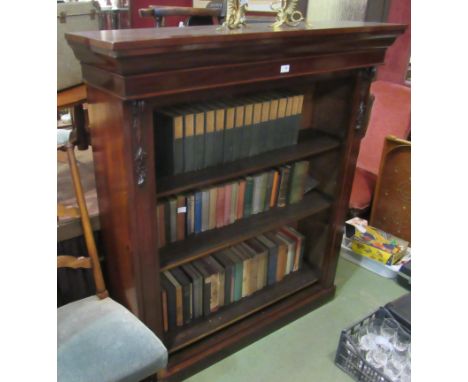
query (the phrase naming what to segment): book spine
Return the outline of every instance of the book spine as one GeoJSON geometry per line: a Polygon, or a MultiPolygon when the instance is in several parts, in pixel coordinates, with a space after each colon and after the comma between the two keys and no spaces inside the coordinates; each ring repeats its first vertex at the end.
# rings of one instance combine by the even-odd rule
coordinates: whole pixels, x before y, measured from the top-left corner
{"type": "Polygon", "coordinates": [[[266,195],[266,191],[267,173],[262,173],[254,176],[254,189],[252,207],[252,214],[256,214],[262,212],[263,212],[265,204],[266,195]]]}
{"type": "Polygon", "coordinates": [[[277,145],[279,140],[278,136],[279,132],[278,117],[278,110],[279,102],[278,98],[272,98],[270,105],[270,110],[269,123],[270,123],[268,144],[269,150],[273,150],[278,148],[277,145]]]}
{"type": "Polygon", "coordinates": [[[174,134],[173,150],[174,164],[174,174],[179,174],[183,172],[184,160],[184,152],[183,147],[184,149],[183,128],[183,116],[176,116],[173,121],[174,125],[173,124],[174,134]]]}
{"type": "Polygon", "coordinates": [[[206,168],[215,165],[214,157],[215,135],[214,136],[215,130],[215,114],[214,110],[208,110],[205,114],[205,129],[206,127],[205,137],[204,163],[203,167],[206,168]]]}
{"type": "Polygon", "coordinates": [[[157,230],[158,244],[158,248],[159,248],[163,247],[166,243],[165,221],[165,207],[163,203],[159,203],[157,206],[157,230]]]}
{"type": "Polygon", "coordinates": [[[194,227],[195,233],[200,233],[202,229],[202,193],[200,192],[196,192],[195,195],[195,220],[194,227]]]}
{"type": "Polygon", "coordinates": [[[176,236],[177,240],[182,240],[185,238],[186,226],[185,227],[186,219],[186,209],[187,211],[186,203],[186,199],[184,195],[179,195],[177,196],[176,209],[177,207],[176,214],[176,236]]]}
{"type": "Polygon", "coordinates": [[[278,195],[279,183],[279,171],[275,170],[273,170],[273,183],[271,192],[270,203],[270,207],[275,207],[277,204],[278,195]]]}
{"type": "Polygon", "coordinates": [[[224,226],[224,211],[225,195],[225,191],[224,184],[223,186],[219,186],[217,189],[217,193],[216,212],[216,228],[220,228],[220,227],[224,226]]]}
{"type": "Polygon", "coordinates": [[[293,105],[292,118],[293,120],[292,125],[293,129],[292,134],[291,140],[292,138],[291,144],[293,145],[297,144],[298,141],[299,131],[301,127],[302,117],[302,111],[303,105],[304,95],[296,95],[294,98],[293,105]]]}
{"type": "Polygon", "coordinates": [[[171,214],[170,207],[169,199],[167,199],[163,202],[164,206],[164,223],[165,229],[164,227],[165,235],[165,241],[166,243],[170,243],[172,242],[171,237],[171,227],[170,218],[171,214]]]}
{"type": "Polygon", "coordinates": [[[243,179],[239,181],[238,192],[237,211],[237,220],[241,219],[243,218],[244,208],[244,199],[245,195],[246,181],[243,179]]]}
{"type": "Polygon", "coordinates": [[[215,110],[215,135],[213,147],[213,165],[217,165],[223,163],[224,134],[225,124],[225,111],[222,107],[215,110]]]}
{"type": "Polygon", "coordinates": [[[241,154],[241,157],[244,158],[248,157],[250,154],[250,145],[252,138],[252,132],[253,110],[253,104],[249,104],[245,105],[244,112],[244,126],[242,130],[241,154]]]}
{"type": "Polygon", "coordinates": [[[294,163],[291,173],[290,188],[288,202],[290,204],[299,202],[303,197],[305,185],[306,176],[308,171],[309,165],[309,161],[302,161],[294,163]]]}
{"type": "Polygon", "coordinates": [[[268,100],[263,102],[262,103],[262,107],[261,120],[260,129],[261,145],[259,141],[259,153],[262,153],[271,150],[273,144],[273,140],[274,136],[270,132],[271,126],[269,117],[270,115],[270,101],[268,100]]]}
{"type": "Polygon", "coordinates": [[[194,170],[201,170],[204,166],[205,139],[205,116],[204,112],[197,112],[195,115],[195,131],[194,148],[195,152],[194,161],[194,170]]]}
{"type": "Polygon", "coordinates": [[[246,185],[244,201],[244,214],[243,212],[244,217],[249,217],[252,213],[253,192],[254,188],[254,181],[253,177],[249,176],[247,177],[246,178],[246,185]]]}
{"type": "Polygon", "coordinates": [[[234,136],[235,132],[234,128],[235,124],[235,107],[228,107],[226,111],[226,122],[224,136],[224,153],[223,162],[226,163],[232,162],[234,159],[234,136]]]}
{"type": "Polygon", "coordinates": [[[187,235],[191,235],[195,233],[195,226],[194,228],[195,220],[195,198],[194,194],[191,194],[187,196],[186,204],[187,202],[187,222],[186,220],[187,228],[187,235]]]}
{"type": "Polygon", "coordinates": [[[284,244],[280,244],[278,247],[278,255],[277,270],[276,281],[280,281],[284,278],[286,270],[287,258],[287,246],[284,244]]]}
{"type": "Polygon", "coordinates": [[[253,112],[251,139],[250,145],[249,156],[253,156],[258,155],[261,151],[261,147],[262,141],[264,137],[261,136],[261,121],[262,103],[257,101],[254,105],[253,112]]]}
{"type": "Polygon", "coordinates": [[[290,164],[285,166],[280,167],[281,178],[280,176],[280,182],[278,194],[278,202],[277,206],[279,207],[283,207],[286,205],[287,197],[289,182],[289,176],[291,168],[290,164]]]}
{"type": "Polygon", "coordinates": [[[231,198],[232,184],[226,184],[224,187],[225,192],[224,193],[225,202],[224,205],[224,220],[223,225],[229,225],[230,223],[230,218],[231,198]]]}
{"type": "Polygon", "coordinates": [[[235,115],[233,148],[233,161],[237,160],[241,158],[242,137],[244,122],[244,105],[240,105],[235,107],[235,115]]]}
{"type": "Polygon", "coordinates": [[[230,224],[234,223],[237,219],[237,212],[238,192],[238,184],[237,182],[233,182],[232,184],[231,182],[231,196],[230,217],[230,224]]]}
{"type": "Polygon", "coordinates": [[[209,216],[208,229],[210,230],[216,228],[216,216],[217,210],[216,212],[217,196],[217,187],[211,187],[209,191],[209,216]]]}
{"type": "Polygon", "coordinates": [[[286,116],[287,101],[287,97],[283,96],[278,100],[278,110],[276,126],[277,131],[276,133],[275,148],[283,148],[286,144],[285,140],[287,137],[287,132],[288,126],[286,116]]]}
{"type": "Polygon", "coordinates": [[[288,96],[287,99],[287,103],[285,119],[288,127],[287,128],[284,132],[285,132],[284,141],[285,146],[288,146],[293,144],[293,139],[295,131],[294,122],[293,110],[294,102],[294,96],[288,96]]]}
{"type": "Polygon", "coordinates": [[[212,286],[211,282],[212,280],[211,276],[209,277],[204,278],[203,291],[203,309],[204,315],[205,317],[210,315],[211,311],[211,305],[212,305],[211,301],[212,291],[211,293],[212,286]]]}
{"type": "Polygon", "coordinates": [[[189,172],[194,170],[195,150],[194,146],[195,124],[194,113],[187,113],[184,117],[184,172],[189,172]]]}
{"type": "Polygon", "coordinates": [[[201,231],[203,232],[207,230],[208,230],[209,224],[209,218],[210,198],[210,193],[208,189],[202,191],[202,220],[201,231]]]}
{"type": "Polygon", "coordinates": [[[271,196],[273,185],[273,183],[274,171],[269,171],[266,176],[266,187],[264,204],[263,211],[268,211],[270,208],[271,196]]]}
{"type": "Polygon", "coordinates": [[[182,285],[183,310],[183,316],[184,324],[188,324],[191,321],[192,317],[192,306],[191,308],[192,303],[191,294],[192,290],[191,285],[192,284],[182,285]]]}
{"type": "Polygon", "coordinates": [[[269,252],[268,263],[267,280],[267,284],[270,285],[274,284],[276,281],[277,268],[278,258],[278,248],[276,247],[272,247],[269,252]]]}
{"type": "Polygon", "coordinates": [[[169,199],[170,215],[170,242],[175,242],[177,239],[177,217],[176,219],[177,211],[177,198],[173,197],[169,199]]]}

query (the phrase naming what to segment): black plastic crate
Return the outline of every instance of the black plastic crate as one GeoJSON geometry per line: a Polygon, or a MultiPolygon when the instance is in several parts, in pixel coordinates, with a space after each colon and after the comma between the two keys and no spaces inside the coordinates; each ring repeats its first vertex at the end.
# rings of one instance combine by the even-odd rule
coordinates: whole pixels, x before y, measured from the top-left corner
{"type": "MultiPolygon", "coordinates": [[[[355,346],[352,339],[363,325],[367,325],[370,320],[375,317],[380,318],[385,318],[389,317],[396,319],[387,309],[381,307],[375,312],[365,318],[347,329],[343,330],[341,334],[335,359],[335,364],[357,381],[362,382],[392,382],[389,378],[369,364],[359,351],[355,346]]],[[[405,327],[401,326],[406,332],[411,333],[405,327]]]]}

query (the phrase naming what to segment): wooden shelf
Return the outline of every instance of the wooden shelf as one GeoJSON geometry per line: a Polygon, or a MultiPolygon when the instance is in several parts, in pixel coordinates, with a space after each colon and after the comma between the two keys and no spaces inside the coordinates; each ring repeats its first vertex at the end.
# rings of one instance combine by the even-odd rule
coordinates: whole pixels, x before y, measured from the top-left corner
{"type": "Polygon", "coordinates": [[[276,166],[299,160],[326,152],[337,148],[340,144],[338,140],[334,139],[326,135],[319,134],[306,141],[293,146],[267,152],[256,156],[217,166],[172,176],[163,177],[157,180],[157,197],[159,198],[206,186],[267,169],[276,166]]]}
{"type": "Polygon", "coordinates": [[[240,220],[230,225],[218,229],[214,229],[190,236],[183,240],[172,243],[164,247],[159,250],[160,266],[161,271],[167,270],[196,259],[213,252],[229,246],[251,237],[303,218],[320,212],[330,207],[331,203],[324,196],[319,193],[314,191],[309,194],[304,196],[303,200],[297,203],[280,208],[276,207],[266,212],[260,213],[240,220]]]}
{"type": "Polygon", "coordinates": [[[319,280],[317,273],[307,263],[303,263],[302,267],[299,271],[289,274],[281,281],[273,285],[268,286],[253,294],[227,306],[220,308],[217,312],[212,314],[208,317],[201,318],[189,324],[174,330],[166,335],[165,345],[167,346],[170,353],[174,352],[190,344],[254,313],[290,295],[315,283],[319,280]]]}

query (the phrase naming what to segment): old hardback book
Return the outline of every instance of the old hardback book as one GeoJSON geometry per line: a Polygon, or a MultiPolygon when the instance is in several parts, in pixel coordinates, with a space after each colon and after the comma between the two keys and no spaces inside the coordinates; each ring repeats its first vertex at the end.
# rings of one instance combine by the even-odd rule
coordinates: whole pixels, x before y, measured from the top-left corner
{"type": "Polygon", "coordinates": [[[214,148],[216,143],[215,128],[215,111],[208,105],[204,105],[202,106],[205,111],[205,138],[204,163],[203,168],[211,167],[216,164],[214,156],[214,148]]]}
{"type": "Polygon", "coordinates": [[[203,232],[209,229],[209,221],[210,195],[210,191],[209,189],[206,189],[202,190],[202,222],[201,231],[203,232]]]}
{"type": "Polygon", "coordinates": [[[241,98],[235,102],[235,110],[234,133],[233,156],[233,160],[237,160],[242,158],[243,130],[244,126],[244,122],[245,100],[241,98]]]}
{"type": "Polygon", "coordinates": [[[177,239],[177,199],[176,197],[172,197],[170,198],[169,199],[169,207],[170,215],[169,213],[170,233],[170,242],[175,242],[177,239]]]}
{"type": "Polygon", "coordinates": [[[195,319],[199,318],[203,316],[203,277],[195,268],[192,263],[186,263],[181,266],[186,275],[188,276],[192,284],[192,290],[193,312],[193,318],[195,319]]]}
{"type": "Polygon", "coordinates": [[[263,288],[267,285],[267,278],[268,248],[266,247],[260,242],[255,237],[246,241],[246,244],[255,251],[255,255],[257,263],[257,275],[256,290],[259,290],[263,288]]]}
{"type": "Polygon", "coordinates": [[[176,110],[169,109],[156,113],[155,118],[155,123],[157,127],[156,145],[157,171],[163,175],[172,175],[182,173],[184,161],[183,152],[184,139],[183,138],[183,116],[176,110]]]}
{"type": "Polygon", "coordinates": [[[157,226],[158,242],[158,246],[159,248],[163,247],[166,243],[165,221],[165,207],[164,203],[160,203],[158,204],[157,205],[157,226]]]}
{"type": "Polygon", "coordinates": [[[187,231],[187,235],[191,235],[195,233],[195,196],[192,192],[192,194],[187,195],[186,199],[187,209],[187,219],[186,223],[187,231]]]}
{"type": "Polygon", "coordinates": [[[304,244],[305,236],[293,228],[289,226],[285,226],[280,229],[281,232],[288,236],[292,239],[296,241],[296,253],[294,259],[293,271],[296,271],[300,269],[304,252],[304,244]]]}
{"type": "Polygon", "coordinates": [[[234,274],[233,297],[233,301],[237,301],[241,299],[242,295],[243,271],[243,259],[231,248],[227,248],[226,252],[226,256],[229,257],[234,264],[234,274]]]}
{"type": "Polygon", "coordinates": [[[214,259],[224,268],[225,275],[224,281],[225,279],[224,286],[224,304],[227,305],[234,301],[234,269],[235,263],[227,255],[227,250],[222,250],[224,251],[217,252],[213,254],[214,259]]]}
{"type": "Polygon", "coordinates": [[[280,181],[279,185],[277,206],[282,207],[286,206],[289,186],[289,180],[291,168],[291,165],[285,165],[280,168],[280,181]]]}
{"type": "Polygon", "coordinates": [[[166,292],[167,308],[167,320],[169,329],[173,329],[177,326],[176,305],[176,289],[174,285],[168,280],[163,272],[161,275],[161,282],[163,290],[166,292]]]}
{"type": "Polygon", "coordinates": [[[194,227],[195,233],[199,233],[202,232],[202,193],[203,192],[199,191],[195,193],[195,220],[194,227]]]}
{"type": "Polygon", "coordinates": [[[284,278],[286,270],[287,259],[287,255],[288,249],[286,244],[281,240],[277,237],[275,232],[270,232],[265,234],[268,239],[275,243],[278,249],[277,263],[276,272],[276,282],[280,281],[284,278]]]}
{"type": "Polygon", "coordinates": [[[184,322],[183,315],[183,293],[181,284],[178,282],[176,278],[172,275],[170,271],[165,271],[164,274],[165,276],[173,286],[175,290],[175,304],[176,322],[176,326],[182,326],[184,322]]]}
{"type": "Polygon", "coordinates": [[[223,226],[224,226],[224,213],[225,193],[225,189],[224,185],[222,185],[217,187],[217,191],[216,210],[216,227],[219,228],[223,226]]]}
{"type": "Polygon", "coordinates": [[[249,277],[248,288],[248,294],[250,295],[257,291],[258,266],[258,258],[254,249],[252,248],[244,241],[240,243],[240,247],[244,249],[245,253],[250,257],[250,269],[248,277],[249,277]]]}
{"type": "Polygon", "coordinates": [[[216,228],[216,216],[217,212],[216,208],[217,202],[217,194],[218,188],[216,187],[211,187],[209,190],[209,210],[208,229],[210,230],[216,228]]]}
{"type": "Polygon", "coordinates": [[[261,127],[262,107],[262,103],[259,99],[254,99],[253,107],[253,111],[251,131],[251,138],[250,145],[249,156],[253,156],[258,155],[261,151],[262,141],[266,138],[261,135],[261,127]]]}
{"type": "Polygon", "coordinates": [[[172,269],[169,271],[174,277],[182,287],[182,302],[183,320],[184,324],[188,323],[192,320],[193,316],[192,295],[192,284],[190,280],[187,276],[182,270],[182,269],[177,267],[172,269]]]}
{"type": "Polygon", "coordinates": [[[242,129],[241,152],[241,157],[244,158],[249,157],[250,155],[252,137],[253,117],[253,110],[254,106],[253,102],[248,99],[244,99],[246,103],[244,109],[244,126],[242,129]]]}
{"type": "Polygon", "coordinates": [[[226,163],[232,162],[234,159],[234,141],[235,129],[234,131],[235,123],[235,107],[232,103],[230,104],[226,104],[226,115],[225,119],[224,140],[223,162],[226,163]]]}
{"type": "Polygon", "coordinates": [[[241,245],[241,243],[231,246],[231,250],[241,259],[243,266],[242,279],[241,298],[245,297],[250,295],[251,266],[252,258],[241,245]]]}
{"type": "Polygon", "coordinates": [[[281,92],[278,100],[277,129],[275,148],[280,148],[286,146],[288,135],[288,129],[291,127],[288,125],[288,121],[286,117],[286,112],[288,100],[287,96],[282,93],[281,92]]]}
{"type": "Polygon", "coordinates": [[[265,204],[268,172],[264,172],[254,176],[254,186],[252,206],[252,214],[256,214],[262,212],[263,212],[265,204]]]}
{"type": "Polygon", "coordinates": [[[253,192],[254,190],[254,181],[252,176],[248,176],[245,178],[246,182],[244,201],[244,214],[243,212],[244,217],[249,217],[252,213],[253,192]]]}
{"type": "Polygon", "coordinates": [[[231,185],[231,196],[230,217],[230,224],[234,223],[237,219],[237,213],[238,193],[239,183],[237,182],[232,182],[231,185]]]}
{"type": "Polygon", "coordinates": [[[304,95],[303,94],[299,94],[299,95],[294,96],[292,114],[291,119],[292,121],[293,131],[291,135],[292,137],[291,143],[292,145],[297,144],[298,140],[299,131],[301,127],[302,117],[302,111],[303,107],[304,95]]]}
{"type": "Polygon", "coordinates": [[[229,225],[230,223],[231,200],[232,187],[232,183],[229,183],[224,185],[224,224],[222,225],[229,225]]]}
{"type": "Polygon", "coordinates": [[[244,208],[244,203],[245,191],[246,183],[245,179],[241,179],[238,183],[238,190],[237,209],[237,213],[236,220],[241,219],[243,218],[244,208]]]}
{"type": "Polygon", "coordinates": [[[279,126],[280,126],[278,119],[279,100],[279,96],[275,93],[269,93],[270,99],[269,122],[269,134],[268,138],[267,145],[268,150],[273,150],[278,148],[278,140],[279,142],[278,134],[280,134],[279,126]]]}
{"type": "Polygon", "coordinates": [[[177,197],[176,214],[176,239],[178,240],[182,240],[185,238],[186,228],[186,218],[187,214],[186,197],[185,195],[178,195],[177,197]]]}
{"type": "Polygon", "coordinates": [[[288,199],[288,204],[298,203],[303,198],[305,186],[306,177],[308,172],[309,166],[309,161],[301,161],[293,164],[291,171],[290,178],[290,183],[288,199]]]}
{"type": "Polygon", "coordinates": [[[264,235],[260,235],[256,237],[262,244],[268,248],[267,276],[267,285],[273,285],[276,281],[276,271],[278,259],[278,248],[276,244],[264,235]]]}
{"type": "Polygon", "coordinates": [[[278,170],[273,170],[273,181],[270,199],[270,208],[275,207],[277,204],[279,189],[279,179],[280,179],[278,170]]]}
{"type": "Polygon", "coordinates": [[[198,106],[192,109],[195,114],[195,124],[194,147],[194,159],[193,157],[194,165],[194,170],[199,170],[204,168],[204,163],[205,141],[205,114],[204,109],[198,106]]]}
{"type": "Polygon", "coordinates": [[[224,302],[224,272],[222,275],[216,264],[212,262],[212,258],[210,256],[206,256],[200,259],[206,266],[211,275],[212,282],[211,287],[212,287],[211,302],[210,307],[212,313],[218,310],[220,306],[222,306],[224,302]]]}
{"type": "Polygon", "coordinates": [[[225,120],[225,109],[216,103],[214,106],[215,108],[215,127],[214,140],[215,142],[213,146],[213,164],[216,165],[223,163],[224,138],[225,120]]]}
{"type": "Polygon", "coordinates": [[[199,259],[192,262],[192,264],[198,272],[202,275],[203,279],[203,312],[205,317],[215,310],[216,305],[218,302],[217,293],[214,289],[213,280],[213,275],[211,271],[203,260],[204,259],[199,259]]]}
{"type": "Polygon", "coordinates": [[[270,116],[270,110],[271,100],[263,96],[262,99],[262,108],[260,124],[260,131],[259,131],[261,139],[259,143],[259,153],[265,152],[271,149],[273,142],[274,137],[272,136],[270,116]]]}
{"type": "Polygon", "coordinates": [[[274,170],[267,171],[266,188],[265,197],[263,211],[267,211],[270,209],[271,195],[273,187],[274,174],[274,170]]]}
{"type": "Polygon", "coordinates": [[[184,109],[183,121],[184,125],[184,172],[189,172],[195,170],[195,115],[193,109],[192,111],[187,105],[184,109]]]}
{"type": "Polygon", "coordinates": [[[287,258],[285,270],[285,274],[287,275],[293,271],[295,255],[296,255],[296,244],[295,240],[292,239],[280,231],[279,230],[276,234],[277,237],[284,242],[287,246],[287,258]]]}

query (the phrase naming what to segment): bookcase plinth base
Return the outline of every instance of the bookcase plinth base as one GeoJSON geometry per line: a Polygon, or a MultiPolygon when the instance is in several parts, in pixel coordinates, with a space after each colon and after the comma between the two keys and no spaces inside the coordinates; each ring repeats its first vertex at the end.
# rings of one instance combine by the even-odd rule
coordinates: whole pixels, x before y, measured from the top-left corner
{"type": "Polygon", "coordinates": [[[167,369],[158,374],[158,381],[170,382],[181,381],[228,356],[248,345],[330,301],[335,295],[335,286],[326,289],[320,284],[315,284],[289,297],[254,314],[198,342],[170,355],[167,369]]]}

